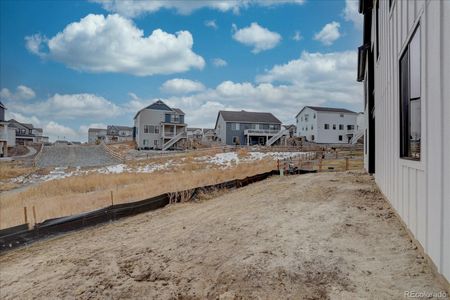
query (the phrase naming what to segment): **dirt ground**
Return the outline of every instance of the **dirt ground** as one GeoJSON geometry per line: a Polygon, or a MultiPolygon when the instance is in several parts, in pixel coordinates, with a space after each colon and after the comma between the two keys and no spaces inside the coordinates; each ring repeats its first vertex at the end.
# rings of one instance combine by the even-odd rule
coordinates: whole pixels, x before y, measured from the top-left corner
{"type": "Polygon", "coordinates": [[[194,203],[176,204],[160,210],[44,241],[0,255],[0,298],[5,299],[45,299],[52,298],[79,299],[118,298],[153,299],[398,299],[403,299],[406,291],[438,293],[445,288],[433,275],[429,266],[414,245],[369,176],[362,173],[325,173],[273,178],[241,189],[227,192],[215,198],[194,203]]]}

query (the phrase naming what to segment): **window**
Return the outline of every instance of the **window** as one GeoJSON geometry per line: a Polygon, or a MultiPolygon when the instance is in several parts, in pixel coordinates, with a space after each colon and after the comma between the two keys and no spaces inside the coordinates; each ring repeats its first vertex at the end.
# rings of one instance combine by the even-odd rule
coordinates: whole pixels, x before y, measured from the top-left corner
{"type": "Polygon", "coordinates": [[[344,114],[340,114],[340,117],[343,118],[344,116],[344,114]]]}
{"type": "Polygon", "coordinates": [[[344,125],[343,124],[339,124],[339,130],[344,130],[344,125]]]}
{"type": "Polygon", "coordinates": [[[336,130],[336,124],[333,124],[333,130],[336,130]]]}
{"type": "Polygon", "coordinates": [[[154,129],[154,133],[159,134],[160,131],[159,126],[155,126],[154,129]]]}
{"type": "Polygon", "coordinates": [[[343,140],[343,136],[341,135],[338,136],[339,141],[342,141],[343,140]]]}
{"type": "MultiPolygon", "coordinates": [[[[149,125],[144,125],[144,133],[149,133],[149,125]]],[[[144,146],[145,144],[145,139],[144,141],[144,146]]]]}
{"type": "Polygon", "coordinates": [[[327,130],[329,129],[329,124],[324,124],[324,129],[327,130]]]}
{"type": "Polygon", "coordinates": [[[311,135],[311,140],[314,141],[315,140],[315,136],[313,135],[311,135]]]}
{"type": "Polygon", "coordinates": [[[146,139],[143,140],[143,145],[146,146],[148,145],[148,140],[146,139]]]}
{"type": "Polygon", "coordinates": [[[233,144],[238,145],[240,144],[239,139],[239,137],[238,136],[234,136],[232,140],[233,144]]]}
{"type": "Polygon", "coordinates": [[[347,125],[347,130],[354,130],[354,125],[347,125]]]}
{"type": "Polygon", "coordinates": [[[311,126],[311,130],[315,129],[314,128],[312,124],[311,126]]]}
{"type": "Polygon", "coordinates": [[[240,130],[240,124],[238,123],[231,123],[231,130],[238,131],[240,130]]]}
{"type": "Polygon", "coordinates": [[[303,117],[301,117],[301,121],[303,122],[303,117]]]}
{"type": "Polygon", "coordinates": [[[421,136],[421,73],[420,64],[421,60],[420,45],[420,25],[415,31],[410,41],[400,59],[400,143],[400,156],[408,159],[420,160],[421,136]]]}
{"type": "Polygon", "coordinates": [[[309,117],[309,115],[307,114],[305,114],[305,122],[307,122],[309,117]]]}
{"type": "Polygon", "coordinates": [[[392,6],[393,0],[389,0],[389,10],[392,6]]]}
{"type": "Polygon", "coordinates": [[[380,0],[378,0],[376,4],[376,53],[377,61],[379,58],[379,4],[380,0]]]}
{"type": "Polygon", "coordinates": [[[157,146],[158,144],[158,140],[154,140],[154,145],[157,146]]]}
{"type": "Polygon", "coordinates": [[[314,112],[313,119],[316,119],[316,114],[314,112]]]}

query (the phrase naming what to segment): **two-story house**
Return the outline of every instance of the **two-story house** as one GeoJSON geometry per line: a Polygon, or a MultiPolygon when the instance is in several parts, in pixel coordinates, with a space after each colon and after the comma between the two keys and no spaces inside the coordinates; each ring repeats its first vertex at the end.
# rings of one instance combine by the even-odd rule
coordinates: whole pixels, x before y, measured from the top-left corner
{"type": "Polygon", "coordinates": [[[33,124],[27,123],[23,123],[19,122],[14,119],[10,119],[8,123],[9,128],[13,128],[15,130],[16,140],[16,144],[20,144],[23,145],[28,143],[32,143],[36,142],[36,137],[33,124]]]}
{"type": "Polygon", "coordinates": [[[171,108],[162,101],[159,100],[154,103],[138,111],[134,118],[134,137],[137,149],[153,149],[166,150],[180,147],[181,142],[187,138],[186,131],[187,124],[184,121],[185,115],[183,111],[177,108],[171,108]]]}
{"type": "Polygon", "coordinates": [[[133,129],[132,127],[124,126],[112,125],[108,125],[106,131],[106,138],[107,142],[113,143],[116,142],[121,142],[132,141],[133,139],[133,129]]]}
{"type": "Polygon", "coordinates": [[[8,155],[8,148],[16,146],[15,145],[15,131],[13,128],[9,128],[8,124],[10,123],[5,120],[5,112],[6,108],[4,104],[0,101],[0,157],[3,157],[8,155]]]}
{"type": "Polygon", "coordinates": [[[281,137],[289,134],[288,131],[281,127],[282,122],[271,113],[263,112],[250,112],[242,110],[243,111],[219,111],[216,121],[215,128],[217,140],[222,144],[231,145],[271,145],[280,140],[281,137]]]}
{"type": "Polygon", "coordinates": [[[355,133],[355,129],[357,122],[357,113],[354,112],[347,109],[326,107],[304,106],[296,116],[297,136],[306,138],[307,141],[318,143],[337,144],[341,144],[350,143],[355,133]]]}
{"type": "Polygon", "coordinates": [[[106,142],[106,139],[107,129],[101,128],[89,128],[88,131],[88,143],[93,144],[102,142],[106,142]]]}

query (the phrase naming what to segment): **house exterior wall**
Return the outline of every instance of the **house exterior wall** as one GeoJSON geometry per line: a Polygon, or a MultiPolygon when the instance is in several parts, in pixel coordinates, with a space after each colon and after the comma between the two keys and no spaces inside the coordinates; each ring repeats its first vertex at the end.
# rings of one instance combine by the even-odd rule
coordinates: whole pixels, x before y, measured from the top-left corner
{"type": "Polygon", "coordinates": [[[156,133],[144,133],[144,125],[160,126],[161,122],[163,122],[165,117],[165,113],[170,113],[167,111],[161,110],[157,110],[143,109],[137,116],[135,120],[136,134],[136,142],[138,148],[153,147],[157,146],[161,147],[162,139],[161,134],[161,130],[158,134],[156,133]]]}
{"type": "Polygon", "coordinates": [[[307,140],[317,142],[317,134],[318,136],[317,127],[318,129],[317,122],[317,112],[308,107],[307,107],[301,111],[296,117],[297,135],[299,137],[306,137],[307,140]],[[306,120],[306,115],[308,118],[307,122],[306,120]],[[313,117],[316,116],[315,118],[313,117]],[[313,138],[314,135],[314,140],[313,138]]]}
{"type": "Polygon", "coordinates": [[[215,130],[216,130],[216,134],[219,142],[223,144],[226,144],[226,134],[227,130],[226,127],[226,123],[223,118],[221,114],[219,114],[215,130]]]}
{"type": "MultiPolygon", "coordinates": [[[[375,179],[381,190],[401,217],[411,232],[421,244],[444,277],[450,280],[450,183],[450,143],[450,33],[450,1],[418,0],[400,1],[396,0],[389,9],[389,1],[380,1],[379,6],[379,59],[375,56],[375,179]],[[411,36],[420,24],[421,82],[421,161],[414,161],[400,158],[399,64],[401,56],[411,36]]],[[[376,47],[375,42],[375,9],[372,9],[372,47],[376,47]]]]}
{"type": "Polygon", "coordinates": [[[356,130],[348,130],[348,125],[352,125],[356,129],[356,123],[357,114],[345,112],[334,112],[316,111],[306,106],[296,117],[297,127],[297,136],[302,137],[300,136],[306,137],[307,141],[312,141],[317,143],[340,144],[345,144],[349,143],[349,137],[346,135],[349,133],[353,134],[356,130]],[[329,129],[325,129],[325,124],[328,124],[329,129]],[[344,125],[343,129],[340,129],[340,125],[344,125]],[[343,140],[338,140],[340,135],[343,140]],[[306,115],[308,116],[308,120],[305,119],[306,115]],[[336,129],[332,129],[334,124],[336,129]]]}
{"type": "Polygon", "coordinates": [[[144,148],[161,149],[164,144],[177,134],[186,130],[186,124],[184,124],[184,115],[180,115],[172,111],[153,109],[144,109],[138,113],[134,121],[134,125],[136,129],[136,135],[135,139],[137,148],[144,148]],[[179,123],[166,123],[166,114],[177,115],[180,117],[179,123]],[[159,128],[159,133],[144,133],[144,125],[151,125],[159,128]],[[173,133],[170,137],[168,129],[174,128],[173,133]]]}
{"type": "Polygon", "coordinates": [[[105,130],[97,131],[88,131],[88,143],[92,143],[90,144],[96,143],[97,140],[104,140],[106,137],[106,128],[105,130]]]}

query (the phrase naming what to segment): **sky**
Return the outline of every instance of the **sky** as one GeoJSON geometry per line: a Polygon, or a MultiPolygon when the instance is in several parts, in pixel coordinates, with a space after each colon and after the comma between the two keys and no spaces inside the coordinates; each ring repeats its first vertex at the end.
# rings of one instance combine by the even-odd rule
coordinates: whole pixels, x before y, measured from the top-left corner
{"type": "Polygon", "coordinates": [[[133,126],[133,117],[137,111],[159,99],[186,112],[185,120],[189,127],[213,128],[219,110],[241,110],[271,112],[285,124],[295,123],[295,116],[304,105],[341,107],[361,112],[363,103],[363,90],[361,84],[356,82],[357,48],[361,43],[362,18],[357,11],[357,0],[239,0],[219,1],[207,0],[165,1],[141,0],[41,1],[1,0],[0,5],[0,99],[7,108],[7,117],[43,128],[45,133],[51,140],[62,139],[86,141],[88,127],[101,128],[111,124],[133,126]]]}

